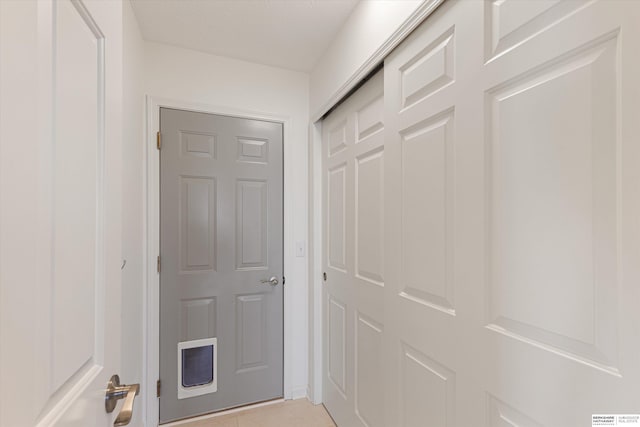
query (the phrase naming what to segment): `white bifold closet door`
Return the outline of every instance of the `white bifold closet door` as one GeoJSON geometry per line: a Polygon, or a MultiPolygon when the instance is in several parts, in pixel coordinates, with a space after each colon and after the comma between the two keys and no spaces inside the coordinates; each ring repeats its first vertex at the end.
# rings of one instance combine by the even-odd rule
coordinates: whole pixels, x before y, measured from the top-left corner
{"type": "MultiPolygon", "coordinates": [[[[382,145],[385,166],[363,185],[358,178],[370,151],[356,151],[360,106],[347,116],[344,139],[337,116],[355,101],[349,100],[327,118],[325,127],[326,245],[326,354],[325,402],[339,425],[429,426],[550,426],[567,427],[591,425],[592,414],[639,414],[640,406],[640,184],[640,1],[464,1],[448,0],[385,60],[382,145]],[[383,179],[383,221],[374,227],[385,232],[376,282],[382,289],[382,301],[360,289],[376,289],[358,262],[362,239],[376,239],[369,231],[375,212],[358,210],[361,187],[383,179]],[[383,399],[384,411],[376,404],[383,399]]],[[[367,250],[376,246],[367,240],[367,250]]]]}

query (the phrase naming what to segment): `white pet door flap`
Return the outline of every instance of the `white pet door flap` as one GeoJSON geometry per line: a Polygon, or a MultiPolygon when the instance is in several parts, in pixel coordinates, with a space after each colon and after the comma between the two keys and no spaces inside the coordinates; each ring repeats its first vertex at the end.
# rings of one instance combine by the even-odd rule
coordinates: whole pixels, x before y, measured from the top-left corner
{"type": "Polygon", "coordinates": [[[178,343],[178,399],[193,397],[216,392],[217,390],[217,338],[209,338],[178,343]]]}

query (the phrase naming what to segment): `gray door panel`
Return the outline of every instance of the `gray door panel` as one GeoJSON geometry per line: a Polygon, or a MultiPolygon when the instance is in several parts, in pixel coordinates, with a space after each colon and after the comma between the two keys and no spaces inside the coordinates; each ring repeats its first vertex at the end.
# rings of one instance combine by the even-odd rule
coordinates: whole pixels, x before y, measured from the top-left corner
{"type": "Polygon", "coordinates": [[[160,419],[162,423],[283,396],[283,250],[282,233],[283,185],[282,124],[277,123],[161,108],[160,115],[162,146],[160,154],[161,180],[160,367],[162,390],[160,401],[160,419]],[[202,341],[194,344],[201,349],[178,352],[178,345],[216,337],[217,341],[210,349],[211,343],[202,341]],[[183,354],[183,377],[179,384],[179,354],[183,354]],[[217,363],[217,376],[211,370],[211,350],[217,363]],[[279,284],[260,283],[273,276],[277,277],[279,284]]]}

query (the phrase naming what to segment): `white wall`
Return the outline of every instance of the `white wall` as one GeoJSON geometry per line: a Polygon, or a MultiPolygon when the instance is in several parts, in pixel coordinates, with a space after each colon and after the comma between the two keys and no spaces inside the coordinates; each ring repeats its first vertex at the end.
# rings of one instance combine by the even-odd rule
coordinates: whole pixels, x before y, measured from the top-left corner
{"type": "MultiPolygon", "coordinates": [[[[142,81],[144,69],[144,43],[135,17],[129,1],[123,1],[123,105],[122,188],[122,258],[127,261],[122,273],[122,367],[120,374],[123,383],[143,383],[143,309],[143,291],[144,287],[143,272],[144,265],[143,260],[143,150],[144,146],[143,129],[145,114],[145,101],[142,81]]],[[[143,412],[141,409],[147,392],[146,387],[141,387],[140,395],[136,399],[136,408],[130,425],[136,426],[142,425],[143,412]]]]}
{"type": "Polygon", "coordinates": [[[308,241],[307,231],[308,209],[307,185],[308,179],[307,146],[308,139],[307,128],[309,113],[308,93],[309,81],[307,74],[221,57],[156,43],[145,42],[144,90],[147,95],[191,103],[205,104],[226,109],[236,110],[288,117],[291,124],[290,133],[285,128],[285,203],[290,204],[295,215],[285,219],[292,222],[293,231],[285,245],[286,292],[290,293],[294,309],[289,318],[285,317],[285,328],[291,328],[292,360],[290,366],[291,398],[306,396],[308,358],[307,257],[295,258],[291,265],[287,265],[286,253],[294,253],[295,241],[308,241]]]}
{"type": "Polygon", "coordinates": [[[349,88],[344,87],[350,80],[385,43],[390,37],[425,0],[383,0],[369,1],[365,0],[358,4],[334,39],[313,70],[310,77],[310,110],[313,121],[318,118],[331,107],[336,100],[336,93],[346,94],[349,88]]]}

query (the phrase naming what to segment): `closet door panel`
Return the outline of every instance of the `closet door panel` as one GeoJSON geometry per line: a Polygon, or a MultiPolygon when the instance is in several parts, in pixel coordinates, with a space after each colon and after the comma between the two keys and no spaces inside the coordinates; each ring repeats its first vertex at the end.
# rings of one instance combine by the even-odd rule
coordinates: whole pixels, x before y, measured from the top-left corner
{"type": "Polygon", "coordinates": [[[448,0],[385,60],[385,269],[384,324],[386,425],[497,425],[568,426],[587,424],[593,413],[621,413],[640,406],[640,368],[631,361],[640,348],[639,332],[628,326],[640,322],[640,314],[627,302],[639,296],[640,235],[632,220],[640,210],[636,180],[640,164],[638,139],[640,103],[628,93],[638,93],[638,37],[639,3],[626,1],[560,2],[493,1],[475,2],[448,0]]]}
{"type": "Polygon", "coordinates": [[[347,426],[383,427],[384,391],[382,355],[383,313],[383,295],[385,283],[384,212],[384,116],[383,73],[381,70],[323,121],[324,241],[324,269],[327,278],[324,284],[324,363],[323,402],[337,424],[347,426]]]}

